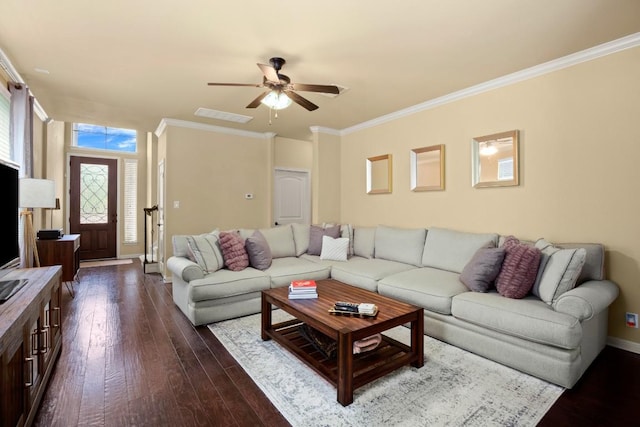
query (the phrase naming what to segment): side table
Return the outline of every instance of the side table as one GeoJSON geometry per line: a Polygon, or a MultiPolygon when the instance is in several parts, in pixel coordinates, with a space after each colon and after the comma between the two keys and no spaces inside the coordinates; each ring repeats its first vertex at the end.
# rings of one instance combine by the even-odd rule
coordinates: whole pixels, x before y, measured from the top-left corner
{"type": "Polygon", "coordinates": [[[80,234],[69,234],[57,239],[38,239],[36,242],[39,254],[40,262],[41,266],[62,265],[62,282],[64,282],[72,297],[74,297],[73,284],[77,277],[80,264],[80,257],[79,253],[80,243],[80,234]]]}

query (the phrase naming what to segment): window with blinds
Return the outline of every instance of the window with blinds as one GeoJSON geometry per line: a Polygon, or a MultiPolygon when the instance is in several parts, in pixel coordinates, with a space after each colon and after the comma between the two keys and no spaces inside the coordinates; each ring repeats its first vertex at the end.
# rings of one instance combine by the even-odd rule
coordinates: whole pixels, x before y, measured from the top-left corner
{"type": "Polygon", "coordinates": [[[10,93],[0,85],[0,158],[7,160],[13,160],[11,154],[10,129],[10,93]]]}
{"type": "Polygon", "coordinates": [[[138,209],[137,204],[137,172],[138,161],[134,159],[124,159],[124,243],[126,244],[137,243],[138,238],[137,237],[138,232],[137,227],[137,213],[138,209]]]}

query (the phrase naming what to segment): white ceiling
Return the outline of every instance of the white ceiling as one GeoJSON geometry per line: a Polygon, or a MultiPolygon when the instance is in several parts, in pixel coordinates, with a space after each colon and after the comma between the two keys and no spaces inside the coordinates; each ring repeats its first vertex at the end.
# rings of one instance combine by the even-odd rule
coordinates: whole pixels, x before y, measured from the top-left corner
{"type": "Polygon", "coordinates": [[[111,0],[103,3],[84,0],[3,0],[0,12],[0,46],[52,119],[155,130],[162,118],[173,118],[261,132],[274,132],[283,137],[309,139],[311,126],[343,129],[520,70],[640,31],[640,0],[434,0],[370,1],[250,0],[227,2],[208,0],[111,0]],[[338,84],[350,89],[334,99],[308,91],[299,93],[321,107],[312,113],[294,104],[269,125],[269,109],[263,106],[253,110],[244,107],[263,90],[250,87],[209,87],[206,82],[260,83],[262,78],[256,63],[267,63],[271,56],[281,56],[288,60],[282,71],[295,83],[338,84]],[[247,125],[194,116],[199,106],[254,117],[247,125]]]}

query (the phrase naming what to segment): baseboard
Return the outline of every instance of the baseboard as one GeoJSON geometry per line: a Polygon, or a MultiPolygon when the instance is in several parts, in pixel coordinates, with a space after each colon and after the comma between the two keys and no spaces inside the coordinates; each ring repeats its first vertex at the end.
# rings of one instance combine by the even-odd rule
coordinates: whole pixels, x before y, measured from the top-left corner
{"type": "Polygon", "coordinates": [[[635,353],[640,354],[640,343],[635,342],[622,339],[613,337],[608,337],[607,341],[607,345],[635,353]]]}

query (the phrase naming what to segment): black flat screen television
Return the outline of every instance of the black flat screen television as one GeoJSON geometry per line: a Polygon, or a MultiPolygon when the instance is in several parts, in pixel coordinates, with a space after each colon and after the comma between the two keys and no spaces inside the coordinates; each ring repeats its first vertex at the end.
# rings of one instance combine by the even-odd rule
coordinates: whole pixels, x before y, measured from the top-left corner
{"type": "Polygon", "coordinates": [[[10,162],[0,159],[0,187],[2,190],[2,203],[0,203],[0,243],[0,269],[14,266],[19,260],[20,255],[19,244],[19,166],[10,162]]]}

